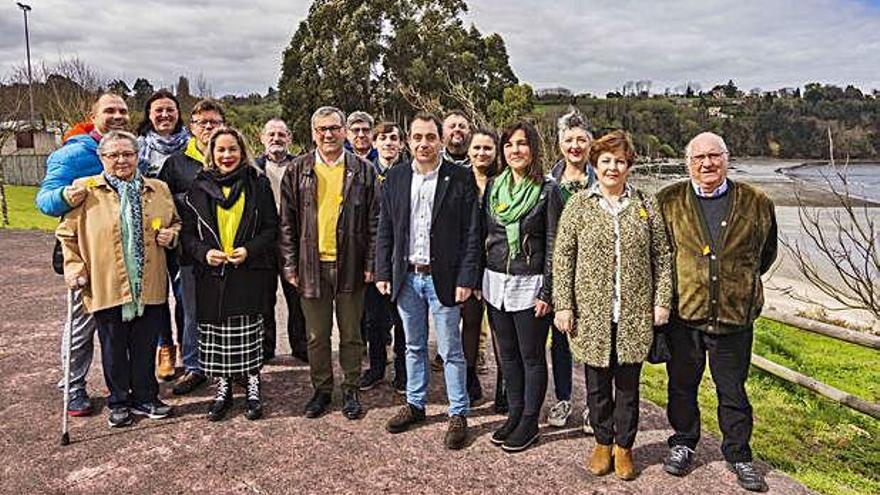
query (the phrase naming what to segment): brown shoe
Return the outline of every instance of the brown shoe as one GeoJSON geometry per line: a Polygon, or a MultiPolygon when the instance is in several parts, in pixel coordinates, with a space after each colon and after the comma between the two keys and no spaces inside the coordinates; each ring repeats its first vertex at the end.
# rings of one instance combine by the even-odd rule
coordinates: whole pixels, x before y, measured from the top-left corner
{"type": "Polygon", "coordinates": [[[589,471],[594,475],[599,476],[605,475],[611,472],[612,468],[612,445],[607,445],[597,444],[594,448],[590,457],[588,464],[589,471]]]}
{"type": "Polygon", "coordinates": [[[449,418],[447,431],[445,435],[444,442],[447,449],[458,450],[464,447],[468,436],[468,428],[466,418],[464,415],[454,415],[449,418]]]}
{"type": "Polygon", "coordinates": [[[407,430],[411,426],[425,420],[425,411],[410,404],[406,404],[392,417],[388,421],[386,424],[386,430],[391,433],[400,433],[407,430]]]}
{"type": "Polygon", "coordinates": [[[207,382],[207,378],[203,375],[192,372],[186,372],[183,376],[176,381],[173,390],[174,395],[185,395],[190,393],[207,382]]]}
{"type": "Polygon", "coordinates": [[[615,474],[622,480],[628,481],[633,480],[638,476],[632,458],[632,450],[619,447],[615,444],[613,453],[614,467],[615,474]]]}
{"type": "Polygon", "coordinates": [[[157,376],[163,380],[169,380],[174,376],[175,372],[176,350],[176,346],[172,345],[168,346],[160,346],[158,352],[157,376]]]}

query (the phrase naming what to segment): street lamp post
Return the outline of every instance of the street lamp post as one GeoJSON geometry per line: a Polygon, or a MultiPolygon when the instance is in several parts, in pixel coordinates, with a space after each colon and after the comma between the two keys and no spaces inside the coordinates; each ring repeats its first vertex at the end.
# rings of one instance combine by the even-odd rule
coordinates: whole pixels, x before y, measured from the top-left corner
{"type": "Polygon", "coordinates": [[[36,125],[34,107],[33,86],[31,60],[29,42],[28,17],[28,12],[32,10],[31,6],[18,2],[17,3],[18,7],[23,11],[26,46],[27,61],[29,88],[29,103],[31,127],[32,131],[35,130],[36,125]]]}

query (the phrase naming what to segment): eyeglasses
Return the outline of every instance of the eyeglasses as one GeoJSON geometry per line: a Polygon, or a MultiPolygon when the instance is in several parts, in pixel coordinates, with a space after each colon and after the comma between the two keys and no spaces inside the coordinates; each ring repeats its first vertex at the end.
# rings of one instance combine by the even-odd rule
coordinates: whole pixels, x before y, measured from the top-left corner
{"type": "Polygon", "coordinates": [[[707,157],[711,162],[715,163],[719,162],[726,152],[714,152],[712,153],[708,153],[691,156],[690,159],[691,163],[695,164],[699,164],[703,162],[707,157]]]}
{"type": "Polygon", "coordinates": [[[314,130],[319,134],[324,134],[327,132],[336,133],[340,131],[343,127],[340,125],[331,125],[329,126],[323,126],[315,127],[314,130]]]}
{"type": "Polygon", "coordinates": [[[129,160],[133,158],[138,154],[133,151],[125,151],[121,152],[115,152],[103,153],[102,156],[112,161],[117,161],[120,157],[126,160],[129,160]]]}
{"type": "Polygon", "coordinates": [[[204,128],[209,126],[216,127],[223,125],[224,121],[222,120],[211,120],[205,119],[203,120],[195,120],[191,122],[195,125],[204,128]]]}
{"type": "Polygon", "coordinates": [[[356,128],[350,128],[350,131],[355,135],[363,134],[365,135],[369,135],[371,131],[371,128],[367,127],[360,127],[356,128]]]}

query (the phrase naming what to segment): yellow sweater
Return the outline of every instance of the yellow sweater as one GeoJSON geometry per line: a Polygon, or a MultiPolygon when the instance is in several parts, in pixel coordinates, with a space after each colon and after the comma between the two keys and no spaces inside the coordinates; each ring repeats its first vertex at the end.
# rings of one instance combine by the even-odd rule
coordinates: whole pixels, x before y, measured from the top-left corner
{"type": "Polygon", "coordinates": [[[336,227],[341,203],[345,170],[344,162],[340,161],[332,165],[325,164],[322,160],[317,159],[314,170],[317,176],[317,204],[318,238],[319,260],[324,261],[335,261],[337,252],[336,227]]]}
{"type": "MultiPolygon", "coordinates": [[[[243,211],[245,203],[245,194],[243,190],[238,199],[228,210],[217,205],[217,219],[220,239],[223,250],[227,255],[231,254],[234,248],[234,241],[243,215],[243,211]]],[[[222,190],[224,196],[228,197],[231,191],[231,187],[223,187],[222,190]]]]}

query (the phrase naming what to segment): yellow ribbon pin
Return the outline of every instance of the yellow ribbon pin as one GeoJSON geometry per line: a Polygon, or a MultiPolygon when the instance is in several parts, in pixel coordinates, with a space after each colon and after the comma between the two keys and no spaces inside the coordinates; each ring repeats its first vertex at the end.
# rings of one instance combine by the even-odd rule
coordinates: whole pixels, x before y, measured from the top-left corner
{"type": "Polygon", "coordinates": [[[93,177],[86,180],[86,187],[90,189],[96,187],[97,185],[97,180],[93,177]]]}
{"type": "Polygon", "coordinates": [[[710,254],[711,250],[709,245],[705,245],[702,250],[702,255],[706,256],[710,254]]]}
{"type": "Polygon", "coordinates": [[[647,220],[648,216],[648,214],[647,210],[643,207],[639,209],[639,215],[643,220],[647,220]]]}

